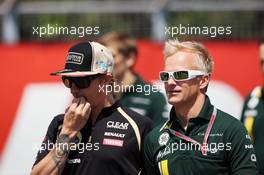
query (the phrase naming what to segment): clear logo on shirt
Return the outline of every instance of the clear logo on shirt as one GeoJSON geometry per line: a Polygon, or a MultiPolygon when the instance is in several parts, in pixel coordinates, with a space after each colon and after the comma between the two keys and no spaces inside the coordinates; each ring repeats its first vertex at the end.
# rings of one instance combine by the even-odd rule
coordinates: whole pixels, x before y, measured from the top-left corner
{"type": "Polygon", "coordinates": [[[112,128],[116,129],[127,130],[129,125],[129,123],[118,122],[112,121],[108,121],[107,124],[107,128],[112,128]]]}

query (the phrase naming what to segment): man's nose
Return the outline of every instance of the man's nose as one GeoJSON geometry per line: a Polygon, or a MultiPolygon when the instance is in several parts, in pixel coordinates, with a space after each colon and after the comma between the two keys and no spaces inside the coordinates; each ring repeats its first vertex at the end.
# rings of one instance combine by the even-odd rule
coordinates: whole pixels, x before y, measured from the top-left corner
{"type": "Polygon", "coordinates": [[[169,76],[168,82],[167,80],[168,85],[175,85],[176,83],[176,82],[172,76],[169,76]]]}

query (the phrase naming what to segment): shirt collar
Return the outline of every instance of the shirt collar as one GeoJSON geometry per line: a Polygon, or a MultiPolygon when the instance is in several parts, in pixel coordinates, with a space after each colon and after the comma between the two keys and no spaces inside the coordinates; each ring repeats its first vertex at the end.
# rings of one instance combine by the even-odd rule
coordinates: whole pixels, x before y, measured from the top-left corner
{"type": "Polygon", "coordinates": [[[121,106],[120,102],[118,101],[117,101],[111,106],[103,108],[99,115],[100,116],[98,116],[96,121],[100,120],[100,119],[110,116],[113,112],[117,110],[117,108],[121,106]]]}
{"type": "Polygon", "coordinates": [[[200,112],[197,117],[197,118],[201,118],[205,119],[209,121],[213,112],[214,108],[214,107],[211,103],[209,97],[206,95],[204,104],[200,112]]]}
{"type": "MultiPolygon", "coordinates": [[[[206,94],[205,101],[201,110],[197,117],[195,118],[189,119],[191,120],[204,119],[209,121],[213,112],[214,108],[214,107],[211,103],[209,98],[206,94]]],[[[169,118],[164,124],[161,128],[160,131],[164,129],[168,128],[174,123],[178,123],[177,117],[175,113],[175,107],[172,107],[170,111],[170,116],[169,118]]]]}

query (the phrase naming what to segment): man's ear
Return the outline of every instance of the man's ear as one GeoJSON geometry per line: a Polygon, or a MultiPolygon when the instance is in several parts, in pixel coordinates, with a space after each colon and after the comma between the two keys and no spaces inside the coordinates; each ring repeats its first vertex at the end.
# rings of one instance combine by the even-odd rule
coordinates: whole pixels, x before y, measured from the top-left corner
{"type": "Polygon", "coordinates": [[[99,81],[100,84],[107,84],[110,80],[111,82],[112,77],[113,77],[111,73],[108,73],[104,74],[100,76],[98,81],[99,81]]]}
{"type": "Polygon", "coordinates": [[[112,73],[108,73],[104,75],[102,79],[104,81],[101,83],[106,83],[106,84],[110,83],[113,79],[113,77],[112,73]]]}
{"type": "Polygon", "coordinates": [[[210,75],[203,75],[201,79],[200,80],[200,88],[201,90],[206,88],[208,86],[210,79],[210,75]]]}

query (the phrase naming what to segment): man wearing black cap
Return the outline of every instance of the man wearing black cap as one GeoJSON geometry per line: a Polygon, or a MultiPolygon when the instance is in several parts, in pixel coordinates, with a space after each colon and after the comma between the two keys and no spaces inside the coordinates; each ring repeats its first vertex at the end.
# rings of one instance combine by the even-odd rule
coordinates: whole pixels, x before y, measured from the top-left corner
{"type": "Polygon", "coordinates": [[[68,53],[64,70],[52,73],[52,75],[60,75],[65,86],[69,88],[74,98],[70,106],[66,109],[65,114],[58,115],[54,118],[49,127],[45,138],[38,153],[36,161],[33,166],[31,174],[79,174],[77,175],[87,174],[91,175],[96,174],[139,174],[142,170],[141,144],[147,132],[152,128],[152,124],[150,120],[126,108],[122,107],[119,103],[114,101],[111,93],[106,93],[102,87],[112,86],[113,80],[113,58],[109,50],[100,44],[95,42],[80,43],[71,47],[68,53]]]}

